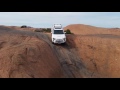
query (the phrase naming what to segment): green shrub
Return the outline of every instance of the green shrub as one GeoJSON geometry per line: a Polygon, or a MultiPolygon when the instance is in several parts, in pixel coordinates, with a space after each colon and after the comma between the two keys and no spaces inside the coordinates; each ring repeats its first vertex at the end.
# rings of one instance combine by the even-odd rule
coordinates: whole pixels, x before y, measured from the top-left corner
{"type": "Polygon", "coordinates": [[[28,28],[26,27],[28,26],[25,25],[21,26],[21,28],[28,28]]]}
{"type": "Polygon", "coordinates": [[[72,34],[74,33],[70,33],[72,32],[68,29],[64,31],[67,33],[65,34],[72,34]]]}
{"type": "Polygon", "coordinates": [[[43,31],[39,29],[35,29],[34,32],[41,32],[43,31]]]}
{"type": "Polygon", "coordinates": [[[49,28],[41,30],[44,32],[46,32],[50,33],[51,31],[51,29],[49,28]]]}

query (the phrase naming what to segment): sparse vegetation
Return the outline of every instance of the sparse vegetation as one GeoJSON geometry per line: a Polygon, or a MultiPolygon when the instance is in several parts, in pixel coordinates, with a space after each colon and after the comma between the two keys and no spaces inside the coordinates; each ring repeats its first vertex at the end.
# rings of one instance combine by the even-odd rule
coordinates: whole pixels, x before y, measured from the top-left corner
{"type": "Polygon", "coordinates": [[[26,27],[28,26],[25,25],[21,26],[21,28],[28,28],[26,27]]]}
{"type": "Polygon", "coordinates": [[[115,29],[119,29],[117,26],[116,28],[112,28],[115,29]]]}
{"type": "Polygon", "coordinates": [[[50,33],[51,32],[51,28],[42,28],[40,29],[35,29],[34,32],[41,32],[50,33]]]}
{"type": "Polygon", "coordinates": [[[34,32],[42,32],[42,30],[40,29],[35,29],[34,32]]]}
{"type": "Polygon", "coordinates": [[[51,28],[46,28],[48,29],[44,29],[41,31],[49,33],[51,32],[51,28]]]}
{"type": "Polygon", "coordinates": [[[68,29],[64,31],[67,33],[65,34],[74,34],[68,29]]]}

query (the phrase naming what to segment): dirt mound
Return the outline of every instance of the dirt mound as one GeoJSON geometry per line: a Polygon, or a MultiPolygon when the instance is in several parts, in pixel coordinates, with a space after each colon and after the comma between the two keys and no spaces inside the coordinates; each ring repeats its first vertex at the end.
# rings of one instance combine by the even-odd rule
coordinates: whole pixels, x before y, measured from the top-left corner
{"type": "Polygon", "coordinates": [[[57,57],[54,54],[54,53],[48,43],[47,43],[41,39],[36,36],[33,32],[24,31],[20,31],[9,29],[9,32],[4,31],[7,29],[5,27],[1,26],[0,29],[1,32],[5,32],[3,33],[5,34],[1,33],[0,36],[0,77],[3,78],[57,78],[64,77],[63,72],[61,68],[60,64],[57,57]]]}
{"type": "Polygon", "coordinates": [[[63,28],[66,29],[64,30],[70,29],[72,33],[82,35],[95,34],[111,34],[120,35],[120,29],[116,28],[106,28],[96,27],[88,25],[78,24],[71,24],[73,25],[69,25],[63,28]]]}

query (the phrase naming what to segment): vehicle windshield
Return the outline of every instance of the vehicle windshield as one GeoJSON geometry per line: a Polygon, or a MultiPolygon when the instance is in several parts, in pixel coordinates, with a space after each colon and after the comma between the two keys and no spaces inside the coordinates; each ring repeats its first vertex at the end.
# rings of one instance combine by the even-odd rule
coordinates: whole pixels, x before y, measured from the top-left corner
{"type": "Polygon", "coordinates": [[[64,30],[54,30],[54,34],[64,34],[63,31],[64,30]]]}

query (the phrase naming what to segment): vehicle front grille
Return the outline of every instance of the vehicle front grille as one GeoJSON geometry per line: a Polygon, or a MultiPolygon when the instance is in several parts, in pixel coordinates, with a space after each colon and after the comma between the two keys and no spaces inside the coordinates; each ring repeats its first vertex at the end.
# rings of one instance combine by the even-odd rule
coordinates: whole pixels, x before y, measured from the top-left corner
{"type": "Polygon", "coordinates": [[[55,41],[64,41],[62,39],[58,39],[55,41]]]}

